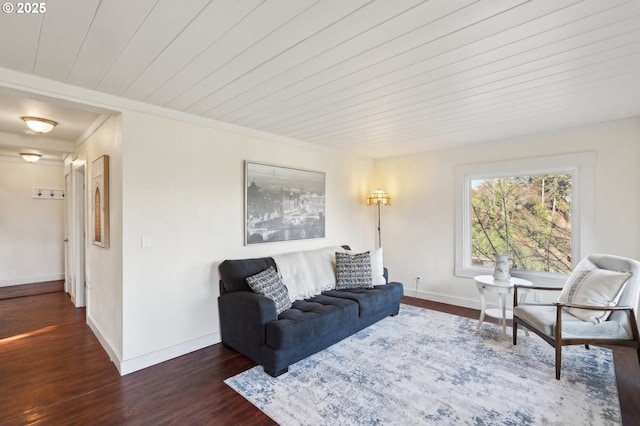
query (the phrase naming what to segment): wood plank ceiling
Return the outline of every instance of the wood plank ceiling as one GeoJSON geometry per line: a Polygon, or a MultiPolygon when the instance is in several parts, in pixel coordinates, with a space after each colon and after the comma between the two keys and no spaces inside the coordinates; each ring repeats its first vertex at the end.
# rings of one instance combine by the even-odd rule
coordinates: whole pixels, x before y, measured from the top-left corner
{"type": "Polygon", "coordinates": [[[615,0],[377,0],[188,0],[48,0],[45,14],[2,14],[0,22],[0,67],[284,136],[375,158],[407,154],[450,146],[518,136],[640,115],[640,2],[615,0]]]}

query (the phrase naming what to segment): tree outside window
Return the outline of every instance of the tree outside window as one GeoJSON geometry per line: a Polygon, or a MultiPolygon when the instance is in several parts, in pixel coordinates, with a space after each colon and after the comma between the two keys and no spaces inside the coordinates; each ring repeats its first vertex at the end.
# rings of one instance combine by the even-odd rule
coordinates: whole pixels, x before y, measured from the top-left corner
{"type": "Polygon", "coordinates": [[[496,252],[509,255],[514,269],[567,274],[571,272],[572,234],[571,218],[572,206],[572,174],[545,174],[543,175],[517,176],[485,179],[477,178],[471,180],[471,265],[476,266],[493,266],[496,252]]]}

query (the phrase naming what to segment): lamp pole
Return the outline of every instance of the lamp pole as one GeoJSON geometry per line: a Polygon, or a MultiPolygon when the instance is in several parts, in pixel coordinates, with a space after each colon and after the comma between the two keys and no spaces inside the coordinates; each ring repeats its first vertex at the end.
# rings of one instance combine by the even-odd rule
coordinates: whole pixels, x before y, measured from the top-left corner
{"type": "Polygon", "coordinates": [[[367,200],[367,205],[377,205],[378,223],[378,236],[379,248],[381,248],[381,210],[380,212],[381,205],[390,205],[391,197],[381,189],[377,189],[377,190],[371,193],[367,200]]]}
{"type": "Polygon", "coordinates": [[[377,202],[378,223],[378,231],[379,239],[378,237],[379,245],[379,249],[381,246],[381,229],[380,222],[381,214],[380,210],[381,204],[377,202]]]}

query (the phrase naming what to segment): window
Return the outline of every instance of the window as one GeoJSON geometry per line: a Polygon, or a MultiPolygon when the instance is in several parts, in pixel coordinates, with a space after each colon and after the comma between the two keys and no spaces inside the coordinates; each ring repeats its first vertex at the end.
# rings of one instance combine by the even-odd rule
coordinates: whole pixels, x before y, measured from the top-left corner
{"type": "Polygon", "coordinates": [[[558,279],[571,272],[573,265],[579,261],[582,253],[591,253],[593,221],[593,165],[595,158],[593,152],[540,158],[460,166],[456,167],[456,185],[458,196],[456,200],[456,276],[470,277],[493,272],[495,253],[508,254],[512,263],[512,274],[529,278],[546,279],[558,279]]]}
{"type": "Polygon", "coordinates": [[[495,253],[508,254],[514,269],[570,274],[572,267],[571,257],[572,249],[571,206],[572,196],[572,173],[557,174],[530,175],[493,178],[476,178],[470,180],[471,190],[470,214],[471,218],[471,265],[494,267],[495,253]]]}

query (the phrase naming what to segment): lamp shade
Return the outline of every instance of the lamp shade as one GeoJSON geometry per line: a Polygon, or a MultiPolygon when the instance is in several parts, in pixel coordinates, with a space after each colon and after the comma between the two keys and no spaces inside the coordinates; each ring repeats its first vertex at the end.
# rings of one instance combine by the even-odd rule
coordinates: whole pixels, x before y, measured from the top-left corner
{"type": "Polygon", "coordinates": [[[31,163],[36,162],[40,159],[42,155],[41,154],[33,153],[20,153],[20,156],[26,161],[31,163]]]}
{"type": "Polygon", "coordinates": [[[22,119],[31,130],[37,133],[47,133],[51,131],[58,123],[52,120],[37,117],[29,116],[23,116],[22,119]]]}
{"type": "Polygon", "coordinates": [[[377,189],[371,193],[367,199],[367,205],[391,205],[391,197],[387,193],[380,189],[377,189]]]}

